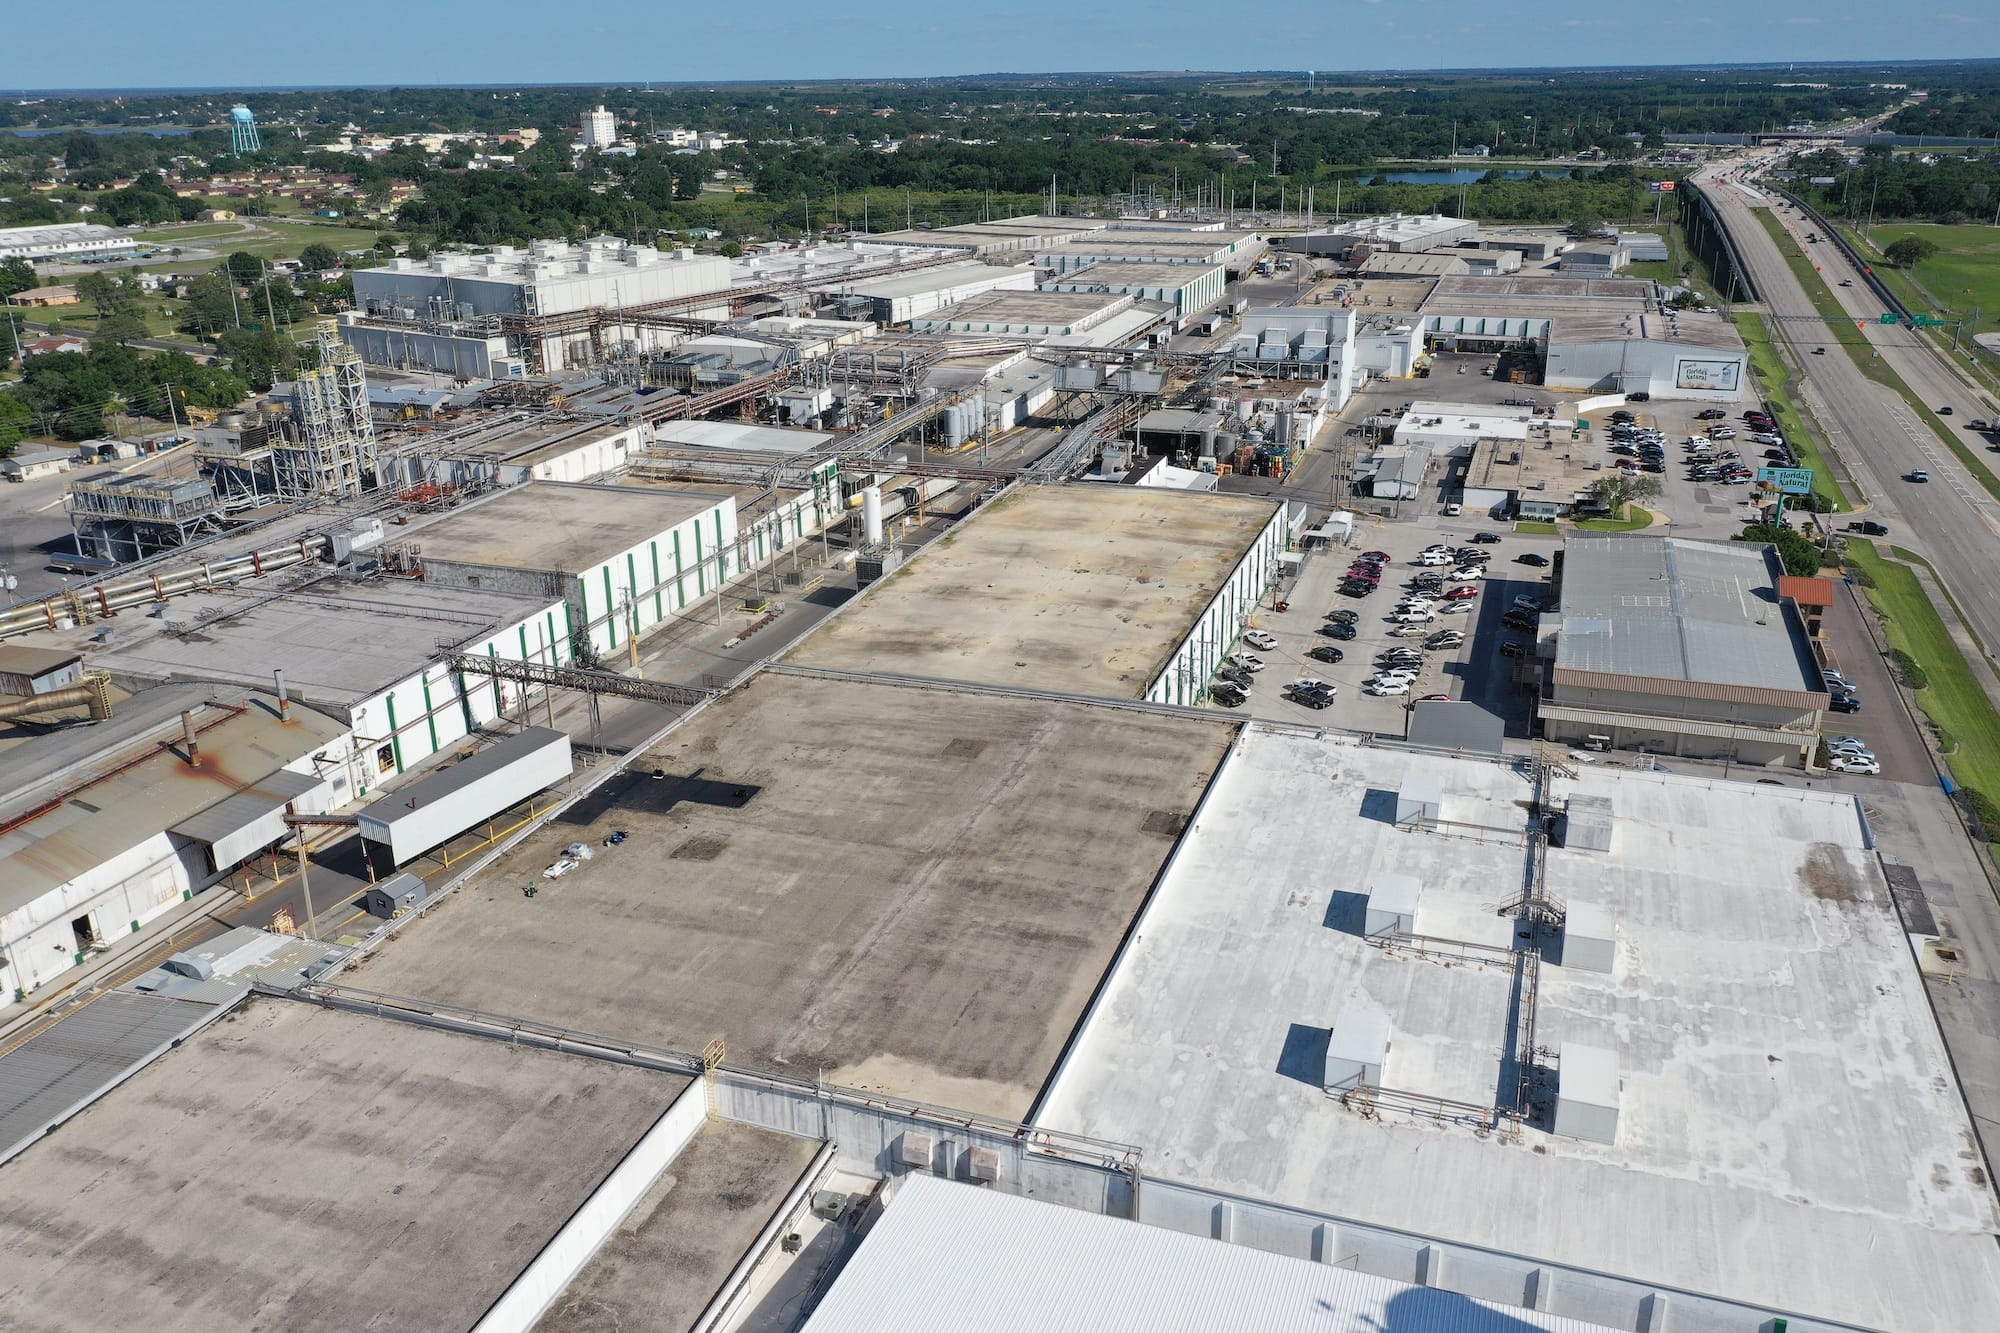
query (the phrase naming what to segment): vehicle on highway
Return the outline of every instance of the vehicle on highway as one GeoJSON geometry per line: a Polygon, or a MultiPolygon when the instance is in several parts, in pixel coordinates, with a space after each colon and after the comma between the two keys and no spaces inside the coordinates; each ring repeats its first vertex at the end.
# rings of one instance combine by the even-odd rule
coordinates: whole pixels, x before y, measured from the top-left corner
{"type": "Polygon", "coordinates": [[[1532,552],[1524,552],[1515,558],[1515,563],[1536,567],[1547,567],[1551,563],[1548,557],[1532,552]]]}
{"type": "Polygon", "coordinates": [[[1838,284],[1842,287],[1852,287],[1853,283],[1851,279],[1842,278],[1838,284]]]}
{"type": "Polygon", "coordinates": [[[1823,347],[1815,347],[1813,353],[1815,355],[1825,355],[1826,349],[1823,347]]]}
{"type": "Polygon", "coordinates": [[[1243,641],[1256,649],[1264,651],[1275,651],[1278,647],[1278,641],[1267,632],[1252,629],[1245,631],[1242,636],[1243,641]]]}
{"type": "Polygon", "coordinates": [[[1331,664],[1339,664],[1344,658],[1344,654],[1341,649],[1328,645],[1321,645],[1310,648],[1305,655],[1314,660],[1331,664]]]}
{"type": "Polygon", "coordinates": [[[1924,470],[1915,470],[1907,474],[1906,480],[1913,483],[1928,483],[1930,479],[1929,473],[1924,470]]]}
{"type": "Polygon", "coordinates": [[[1865,775],[1878,775],[1882,772],[1880,762],[1871,757],[1866,758],[1856,755],[1836,755],[1830,759],[1828,766],[1831,771],[1865,775]]]}
{"type": "Polygon", "coordinates": [[[1981,432],[1989,431],[1990,423],[1983,419],[1972,419],[1967,424],[1967,428],[1974,431],[1981,432]]]}
{"type": "Polygon", "coordinates": [[[1473,535],[1470,540],[1474,543],[1485,545],[1499,544],[1501,537],[1496,533],[1482,531],[1473,535]]]}
{"type": "Polygon", "coordinates": [[[1950,416],[1955,413],[1951,405],[1943,405],[1936,409],[1937,415],[1942,416],[1950,416]]]}

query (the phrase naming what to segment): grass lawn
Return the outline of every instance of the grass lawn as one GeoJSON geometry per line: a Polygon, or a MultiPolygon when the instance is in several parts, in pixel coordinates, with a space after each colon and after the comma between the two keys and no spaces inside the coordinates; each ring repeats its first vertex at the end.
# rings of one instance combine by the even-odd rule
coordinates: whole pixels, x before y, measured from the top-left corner
{"type": "MultiPolygon", "coordinates": [[[[1850,225],[1836,223],[1858,253],[1876,258],[1884,247],[1905,236],[1919,236],[1940,247],[1938,253],[1911,272],[1882,263],[1875,266],[1875,274],[1913,311],[1946,313],[1967,319],[1959,342],[1967,353],[1976,347],[1971,335],[2000,330],[2000,228],[1969,226],[1950,227],[1927,224],[1896,224],[1871,229],[1872,244],[1850,225]]],[[[2000,358],[1983,352],[1966,363],[1989,388],[2000,392],[2000,358]]],[[[1935,328],[1924,333],[1941,348],[1951,347],[1955,330],[1935,328]]]]}
{"type": "Polygon", "coordinates": [[[1996,710],[1910,566],[1884,557],[1872,542],[1848,540],[1848,557],[1874,580],[1876,586],[1866,594],[1883,615],[1890,645],[1909,654],[1924,668],[1929,684],[1915,695],[1923,711],[1945,734],[1948,767],[1958,784],[1991,796],[2000,792],[2000,710],[1996,710]]]}
{"type": "Polygon", "coordinates": [[[1931,405],[1916,397],[1901,378],[1881,360],[1853,320],[1842,311],[1829,286],[1769,210],[1758,210],[1759,217],[1817,311],[1834,317],[1826,329],[1827,342],[1843,345],[1864,375],[1897,393],[1916,416],[1929,425],[1935,436],[1948,447],[1975,480],[1994,498],[2000,499],[2000,482],[1983,458],[1965,443],[1961,432],[1934,413],[1931,405]]]}
{"type": "Polygon", "coordinates": [[[238,234],[243,229],[236,223],[202,223],[184,225],[155,227],[133,233],[135,239],[151,244],[168,246],[238,234]]]}
{"type": "Polygon", "coordinates": [[[1517,533],[1536,535],[1556,535],[1559,530],[1556,523],[1530,520],[1524,520],[1515,522],[1514,529],[1517,533]]]}
{"type": "Polygon", "coordinates": [[[1824,453],[1815,432],[1807,428],[1803,416],[1789,395],[1789,371],[1772,339],[1763,316],[1740,310],[1732,315],[1750,354],[1752,373],[1763,400],[1780,423],[1781,433],[1799,454],[1800,466],[1813,470],[1815,489],[1835,499],[1838,510],[1851,510],[1851,502],[1824,453]]]}
{"type": "Polygon", "coordinates": [[[1581,530],[1609,533],[1629,532],[1646,528],[1654,524],[1655,518],[1652,512],[1640,506],[1627,504],[1624,508],[1622,516],[1617,518],[1595,518],[1576,521],[1574,526],[1581,530]]]}

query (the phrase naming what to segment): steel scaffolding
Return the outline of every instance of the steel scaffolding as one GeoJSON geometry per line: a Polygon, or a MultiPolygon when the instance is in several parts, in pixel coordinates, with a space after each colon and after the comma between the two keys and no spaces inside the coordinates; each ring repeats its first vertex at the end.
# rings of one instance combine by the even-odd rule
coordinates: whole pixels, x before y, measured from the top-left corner
{"type": "Polygon", "coordinates": [[[341,340],[334,321],[322,321],[317,330],[318,367],[302,372],[297,381],[294,435],[273,442],[274,485],[280,498],[290,501],[358,494],[376,482],[376,448],[364,371],[359,353],[341,340]]]}

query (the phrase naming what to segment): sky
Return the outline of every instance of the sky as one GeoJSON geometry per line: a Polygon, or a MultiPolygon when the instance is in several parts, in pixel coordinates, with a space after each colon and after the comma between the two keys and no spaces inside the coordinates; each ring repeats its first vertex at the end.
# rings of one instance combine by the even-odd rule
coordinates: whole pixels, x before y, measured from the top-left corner
{"type": "Polygon", "coordinates": [[[767,0],[740,4],[675,0],[346,0],[336,5],[255,5],[236,0],[92,0],[87,24],[64,5],[26,4],[6,20],[11,58],[0,57],[0,90],[431,84],[616,83],[934,76],[1002,72],[1321,69],[1345,70],[1943,59],[2000,55],[2000,10],[1989,0],[1812,0],[1682,0],[1653,6],[1560,0],[1330,0],[1241,6],[1216,0],[767,0]]]}

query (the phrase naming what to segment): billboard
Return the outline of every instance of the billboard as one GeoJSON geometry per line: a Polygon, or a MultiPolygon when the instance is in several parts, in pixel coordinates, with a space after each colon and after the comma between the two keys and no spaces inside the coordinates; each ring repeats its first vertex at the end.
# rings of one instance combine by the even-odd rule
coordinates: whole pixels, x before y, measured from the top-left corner
{"type": "Polygon", "coordinates": [[[1811,469],[1782,467],[1760,467],[1757,471],[1756,478],[1759,483],[1770,485],[1787,494],[1811,494],[1814,473],[1811,469]]]}
{"type": "Polygon", "coordinates": [[[1676,363],[1675,384],[1677,388],[1684,389],[1734,392],[1739,389],[1742,363],[1736,360],[1678,359],[1676,363]]]}
{"type": "Polygon", "coordinates": [[[1674,192],[1677,183],[1672,180],[1650,182],[1648,188],[1650,192],[1663,193],[1674,192]]]}

